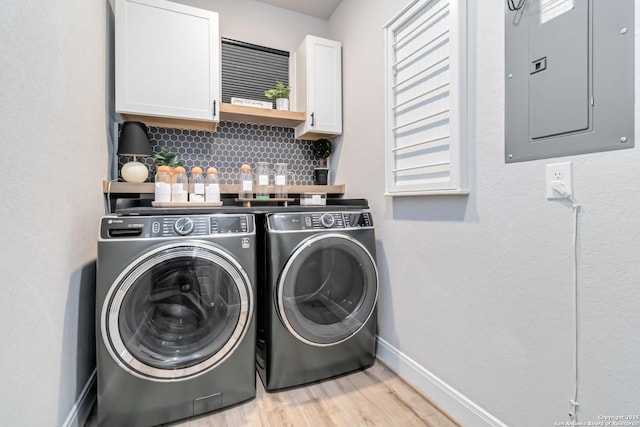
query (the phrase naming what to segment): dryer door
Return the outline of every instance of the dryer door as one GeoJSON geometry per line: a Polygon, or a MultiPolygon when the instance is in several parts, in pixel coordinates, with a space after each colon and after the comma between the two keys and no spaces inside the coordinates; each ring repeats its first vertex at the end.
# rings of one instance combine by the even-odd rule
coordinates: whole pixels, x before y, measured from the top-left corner
{"type": "Polygon", "coordinates": [[[316,346],[328,346],[342,342],[357,333],[365,324],[374,312],[378,293],[378,276],[375,261],[371,254],[362,244],[346,235],[329,233],[317,235],[302,242],[289,258],[279,278],[276,298],[281,319],[288,330],[301,341],[316,346]]]}
{"type": "Polygon", "coordinates": [[[250,282],[243,268],[225,251],[203,242],[182,242],[163,246],[147,253],[129,265],[115,281],[108,294],[101,316],[102,337],[112,357],[125,369],[137,376],[160,381],[194,377],[217,366],[231,354],[244,337],[252,318],[253,300],[250,282]]]}

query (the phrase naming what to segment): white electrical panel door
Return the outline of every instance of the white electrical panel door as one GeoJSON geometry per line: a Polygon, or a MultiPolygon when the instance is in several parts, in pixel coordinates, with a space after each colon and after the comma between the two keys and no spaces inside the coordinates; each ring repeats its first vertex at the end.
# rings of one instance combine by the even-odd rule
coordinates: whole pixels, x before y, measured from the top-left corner
{"type": "Polygon", "coordinates": [[[116,0],[116,112],[123,113],[207,121],[219,121],[220,71],[218,13],[160,0],[116,0]]]}
{"type": "Polygon", "coordinates": [[[338,135],[342,133],[342,72],[341,43],[313,36],[306,36],[304,41],[296,52],[296,108],[306,110],[307,120],[296,128],[295,138],[315,139],[329,135],[338,135]]]}

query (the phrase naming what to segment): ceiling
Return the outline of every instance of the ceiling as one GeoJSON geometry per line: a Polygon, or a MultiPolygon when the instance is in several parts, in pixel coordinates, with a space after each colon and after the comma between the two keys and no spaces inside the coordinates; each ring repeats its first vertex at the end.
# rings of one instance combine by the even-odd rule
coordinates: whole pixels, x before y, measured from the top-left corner
{"type": "Polygon", "coordinates": [[[324,19],[328,19],[336,8],[340,4],[342,0],[255,0],[257,1],[308,15],[324,19]]]}

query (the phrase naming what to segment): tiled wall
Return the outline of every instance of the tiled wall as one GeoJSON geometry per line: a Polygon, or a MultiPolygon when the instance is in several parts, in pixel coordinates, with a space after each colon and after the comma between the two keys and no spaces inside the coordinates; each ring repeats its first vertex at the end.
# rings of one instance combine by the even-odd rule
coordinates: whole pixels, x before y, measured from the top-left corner
{"type": "MultiPolygon", "coordinates": [[[[215,133],[211,132],[149,127],[150,139],[154,153],[159,152],[163,146],[178,154],[188,172],[195,166],[200,166],[205,172],[208,167],[217,167],[222,184],[235,184],[239,182],[239,168],[244,163],[249,163],[253,169],[257,161],[265,161],[272,164],[284,162],[289,164],[288,168],[295,176],[295,185],[313,185],[313,170],[316,162],[311,151],[310,141],[294,139],[294,129],[287,128],[228,122],[220,122],[215,133]]],[[[153,158],[138,159],[148,165],[150,170],[149,182],[153,180],[155,170],[153,158]]],[[[123,156],[119,161],[119,168],[131,159],[123,156]]]]}

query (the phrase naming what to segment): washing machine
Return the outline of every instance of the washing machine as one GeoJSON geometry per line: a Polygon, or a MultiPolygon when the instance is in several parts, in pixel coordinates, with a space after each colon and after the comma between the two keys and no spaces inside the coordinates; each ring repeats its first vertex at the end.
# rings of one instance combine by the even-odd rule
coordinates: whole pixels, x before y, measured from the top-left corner
{"type": "Polygon", "coordinates": [[[256,250],[255,217],[249,214],[211,214],[207,215],[107,216],[101,218],[97,263],[96,319],[98,400],[97,405],[98,425],[103,426],[152,426],[213,411],[253,398],[256,391],[255,366],[256,250]]]}
{"type": "Polygon", "coordinates": [[[375,257],[375,236],[372,218],[368,209],[351,211],[283,212],[266,214],[261,240],[263,258],[259,261],[258,316],[259,320],[256,364],[258,373],[267,391],[279,390],[326,379],[370,366],[374,363],[376,350],[376,307],[379,283],[375,257]]]}

